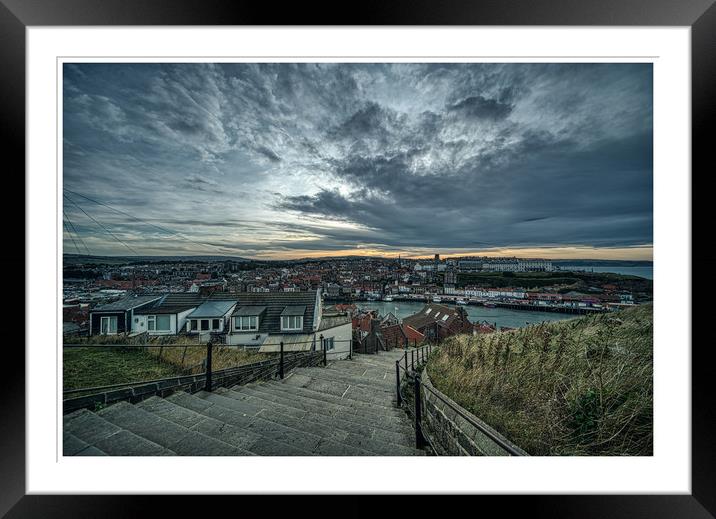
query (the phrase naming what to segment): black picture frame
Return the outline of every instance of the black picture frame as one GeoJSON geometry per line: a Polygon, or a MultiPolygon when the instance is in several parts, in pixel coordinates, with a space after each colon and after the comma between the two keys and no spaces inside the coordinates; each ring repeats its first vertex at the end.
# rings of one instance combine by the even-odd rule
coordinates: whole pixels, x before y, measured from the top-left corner
{"type": "MultiPolygon", "coordinates": [[[[0,90],[1,138],[7,154],[15,157],[18,170],[25,167],[25,31],[28,26],[96,25],[464,25],[691,26],[692,53],[692,171],[702,170],[700,177],[705,177],[710,146],[707,129],[714,126],[716,79],[716,7],[713,0],[553,0],[449,1],[422,0],[381,2],[364,0],[342,14],[333,6],[295,2],[279,7],[271,3],[244,3],[214,0],[175,0],[171,1],[125,0],[0,0],[0,90]]],[[[716,422],[708,354],[711,340],[692,350],[692,495],[664,495],[514,496],[490,497],[501,509],[500,515],[519,509],[531,515],[550,517],[715,517],[716,511],[716,458],[711,425],[716,422]]],[[[6,362],[0,392],[0,517],[84,517],[97,516],[116,517],[148,515],[149,496],[25,496],[25,388],[24,353],[15,346],[6,362]]],[[[194,507],[182,499],[162,499],[165,516],[178,509],[188,516],[194,507]]],[[[366,501],[355,500],[351,515],[370,513],[366,501]]],[[[692,317],[704,319],[705,308],[693,305],[692,317]]],[[[700,257],[692,254],[692,266],[697,266],[700,257]]]]}

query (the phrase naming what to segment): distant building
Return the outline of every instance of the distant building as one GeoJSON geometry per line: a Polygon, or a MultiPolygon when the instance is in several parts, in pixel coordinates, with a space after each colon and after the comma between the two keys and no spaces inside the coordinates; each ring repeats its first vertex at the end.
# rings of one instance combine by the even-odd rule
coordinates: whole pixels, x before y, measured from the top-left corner
{"type": "Polygon", "coordinates": [[[460,333],[472,333],[473,325],[469,320],[465,309],[460,307],[454,308],[439,304],[432,303],[426,305],[417,313],[403,319],[402,324],[409,326],[429,339],[445,338],[460,333]]]}

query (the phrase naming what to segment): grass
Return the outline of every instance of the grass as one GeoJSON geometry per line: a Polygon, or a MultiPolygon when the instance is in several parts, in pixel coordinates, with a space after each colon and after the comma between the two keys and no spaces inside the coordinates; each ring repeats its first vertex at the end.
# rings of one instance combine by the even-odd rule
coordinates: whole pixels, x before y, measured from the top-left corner
{"type": "MultiPolygon", "coordinates": [[[[186,374],[202,373],[205,369],[203,362],[206,358],[207,350],[205,345],[199,344],[195,338],[183,337],[154,337],[140,341],[121,336],[95,336],[88,338],[72,339],[74,344],[100,344],[105,345],[100,347],[63,348],[63,386],[65,390],[133,382],[138,382],[186,374]],[[135,347],[122,347],[122,344],[146,344],[160,347],[143,348],[135,347]]],[[[212,369],[217,370],[265,360],[275,355],[259,353],[231,347],[216,345],[212,352],[212,369]]]]}
{"type": "Polygon", "coordinates": [[[169,377],[178,375],[180,370],[171,364],[161,363],[142,350],[108,347],[103,349],[93,348],[69,348],[63,350],[63,386],[65,390],[100,386],[169,377]]]}
{"type": "Polygon", "coordinates": [[[456,336],[444,342],[442,347],[431,356],[428,371],[434,384],[458,403],[489,424],[532,455],[652,455],[653,449],[653,305],[647,304],[620,311],[531,326],[517,330],[474,336],[456,336]]]}

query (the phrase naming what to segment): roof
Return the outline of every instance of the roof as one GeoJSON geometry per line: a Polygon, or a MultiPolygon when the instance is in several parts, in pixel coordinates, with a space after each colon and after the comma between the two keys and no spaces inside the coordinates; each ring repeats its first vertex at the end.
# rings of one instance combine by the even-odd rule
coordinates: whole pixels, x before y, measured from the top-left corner
{"type": "Polygon", "coordinates": [[[265,306],[237,306],[236,310],[233,312],[232,316],[258,316],[265,312],[266,308],[265,306]]]}
{"type": "Polygon", "coordinates": [[[232,309],[232,307],[236,304],[236,300],[210,300],[204,302],[186,317],[191,319],[196,318],[202,318],[219,317],[223,316],[232,309]]]}
{"type": "Polygon", "coordinates": [[[381,326],[381,332],[386,344],[390,346],[399,347],[403,347],[405,340],[405,336],[401,326],[402,325],[396,324],[395,325],[385,326],[381,326]]]}
{"type": "MultiPolygon", "coordinates": [[[[284,342],[284,352],[295,351],[310,351],[313,344],[314,335],[308,334],[294,334],[292,335],[273,335],[269,336],[259,349],[259,353],[272,352],[279,352],[281,340],[284,342]]],[[[317,343],[317,348],[319,347],[317,343]]]]}
{"type": "Polygon", "coordinates": [[[437,323],[444,326],[449,327],[459,314],[457,309],[439,304],[427,304],[417,313],[403,319],[403,324],[410,326],[418,331],[422,328],[437,323]],[[447,319],[444,318],[447,314],[447,319]]]}
{"type": "Polygon", "coordinates": [[[305,312],[306,308],[305,306],[286,306],[281,313],[281,316],[303,316],[305,312]]]}
{"type": "Polygon", "coordinates": [[[141,296],[130,295],[113,302],[98,306],[91,310],[93,312],[116,312],[127,311],[137,307],[151,302],[160,299],[161,295],[141,296]]]}
{"type": "Polygon", "coordinates": [[[153,304],[142,308],[134,313],[141,315],[150,314],[171,314],[183,312],[197,307],[203,302],[203,298],[198,293],[186,292],[181,293],[169,293],[164,296],[153,304]]]}
{"type": "Polygon", "coordinates": [[[317,291],[288,292],[224,292],[212,294],[209,298],[210,301],[231,298],[234,302],[238,301],[237,308],[253,306],[262,306],[267,309],[259,321],[259,328],[258,333],[278,333],[287,334],[292,332],[282,332],[280,328],[281,315],[286,307],[303,307],[303,314],[293,314],[304,316],[303,323],[303,329],[292,333],[312,333],[317,299],[317,291]]]}
{"type": "Polygon", "coordinates": [[[349,326],[351,323],[351,318],[346,315],[328,315],[330,316],[323,315],[320,325],[317,331],[321,331],[339,326],[348,324],[349,326]]]}

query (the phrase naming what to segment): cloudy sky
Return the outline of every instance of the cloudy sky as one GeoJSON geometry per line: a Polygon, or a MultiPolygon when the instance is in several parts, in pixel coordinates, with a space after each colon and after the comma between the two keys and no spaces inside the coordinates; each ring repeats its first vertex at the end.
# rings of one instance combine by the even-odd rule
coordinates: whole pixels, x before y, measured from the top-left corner
{"type": "Polygon", "coordinates": [[[632,259],[652,259],[652,64],[307,64],[275,63],[271,64],[65,64],[63,81],[64,251],[116,255],[222,254],[258,258],[282,258],[351,254],[419,255],[479,253],[498,255],[632,259]]]}

